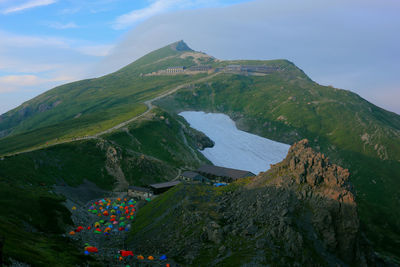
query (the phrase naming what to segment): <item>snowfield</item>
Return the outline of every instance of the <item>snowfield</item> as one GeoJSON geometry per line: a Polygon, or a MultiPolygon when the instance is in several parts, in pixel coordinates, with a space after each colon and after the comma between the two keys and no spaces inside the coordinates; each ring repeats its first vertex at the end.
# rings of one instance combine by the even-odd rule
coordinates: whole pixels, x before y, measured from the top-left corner
{"type": "Polygon", "coordinates": [[[262,171],[266,171],[270,168],[269,164],[274,164],[283,160],[286,156],[290,146],[286,144],[274,141],[255,135],[237,129],[234,121],[228,116],[223,114],[189,111],[178,113],[189,123],[191,127],[202,132],[215,142],[214,148],[207,148],[200,152],[215,165],[220,166],[250,171],[256,174],[262,171]]]}

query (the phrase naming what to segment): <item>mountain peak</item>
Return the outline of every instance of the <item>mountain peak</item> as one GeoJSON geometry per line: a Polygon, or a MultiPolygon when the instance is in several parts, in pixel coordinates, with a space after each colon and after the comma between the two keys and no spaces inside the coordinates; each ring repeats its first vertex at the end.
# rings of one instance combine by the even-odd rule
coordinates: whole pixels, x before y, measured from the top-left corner
{"type": "Polygon", "coordinates": [[[170,44],[171,49],[175,50],[176,51],[195,51],[193,50],[182,40],[181,40],[179,41],[178,41],[174,43],[170,44]]]}

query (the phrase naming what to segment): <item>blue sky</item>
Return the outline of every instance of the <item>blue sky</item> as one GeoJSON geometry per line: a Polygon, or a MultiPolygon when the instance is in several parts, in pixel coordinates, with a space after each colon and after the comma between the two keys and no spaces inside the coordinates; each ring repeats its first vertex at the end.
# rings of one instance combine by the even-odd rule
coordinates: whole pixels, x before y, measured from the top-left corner
{"type": "Polygon", "coordinates": [[[400,114],[400,34],[400,1],[394,0],[335,0],[253,0],[94,0],[0,0],[0,114],[57,85],[112,72],[150,51],[183,38],[193,49],[202,51],[221,59],[270,59],[283,58],[291,60],[317,82],[354,91],[373,103],[400,114]]]}

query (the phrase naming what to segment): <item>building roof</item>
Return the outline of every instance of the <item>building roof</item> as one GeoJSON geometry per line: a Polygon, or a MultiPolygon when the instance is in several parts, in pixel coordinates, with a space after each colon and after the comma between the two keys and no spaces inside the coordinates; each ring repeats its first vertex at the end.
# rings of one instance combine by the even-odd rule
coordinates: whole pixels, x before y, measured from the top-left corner
{"type": "Polygon", "coordinates": [[[148,185],[151,187],[157,189],[171,187],[178,185],[181,182],[179,181],[172,181],[168,182],[155,184],[148,185]]]}
{"type": "Polygon", "coordinates": [[[185,67],[183,66],[173,66],[171,67],[166,68],[168,69],[182,69],[185,67]]]}
{"type": "Polygon", "coordinates": [[[182,176],[187,177],[192,179],[197,178],[206,178],[204,177],[198,173],[196,172],[190,171],[186,171],[182,173],[182,176]]]}
{"type": "Polygon", "coordinates": [[[237,179],[251,176],[255,176],[255,174],[249,171],[241,170],[234,169],[216,166],[210,165],[203,165],[196,171],[203,173],[209,174],[221,177],[228,177],[233,179],[237,179]]]}
{"type": "Polygon", "coordinates": [[[150,189],[142,187],[134,186],[129,186],[128,189],[135,191],[143,192],[147,192],[150,193],[151,191],[150,189]]]}

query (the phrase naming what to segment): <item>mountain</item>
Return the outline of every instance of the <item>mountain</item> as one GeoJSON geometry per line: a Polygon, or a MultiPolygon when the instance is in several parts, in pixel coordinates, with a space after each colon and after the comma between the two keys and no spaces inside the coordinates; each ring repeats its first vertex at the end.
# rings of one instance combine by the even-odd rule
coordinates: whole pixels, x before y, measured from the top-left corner
{"type": "MultiPolygon", "coordinates": [[[[266,76],[218,75],[204,83],[185,89],[157,101],[157,105],[173,113],[189,110],[222,113],[229,115],[241,130],[253,133],[273,140],[291,144],[304,138],[309,139],[312,147],[330,157],[333,162],[349,169],[351,174],[351,180],[355,187],[362,224],[381,252],[390,251],[392,255],[400,255],[400,196],[397,188],[400,188],[400,116],[377,107],[352,92],[321,85],[314,82],[293,64],[287,61],[278,61],[282,71],[272,73],[266,76]]],[[[224,64],[251,64],[247,61],[231,61],[224,64]]],[[[255,62],[252,64],[267,64],[270,62],[255,62]]]]}
{"type": "Polygon", "coordinates": [[[49,144],[80,137],[95,134],[118,124],[128,119],[144,112],[147,108],[144,102],[183,83],[197,79],[206,75],[202,74],[191,76],[142,76],[141,73],[148,73],[176,65],[189,66],[195,65],[196,56],[205,62],[213,62],[213,58],[204,56],[200,53],[193,52],[184,42],[180,41],[150,53],[116,72],[99,78],[78,81],[57,87],[42,94],[14,109],[0,116],[0,144],[0,154],[5,154],[44,144],[49,144]]]}
{"type": "MultiPolygon", "coordinates": [[[[197,149],[213,145],[212,141],[190,127],[177,113],[186,110],[198,110],[224,113],[230,116],[242,130],[288,144],[292,144],[306,138],[313,149],[328,156],[331,162],[349,169],[349,180],[354,186],[354,194],[357,206],[352,218],[360,217],[360,225],[356,233],[364,233],[379,254],[396,260],[400,254],[400,198],[398,190],[400,186],[400,116],[377,107],[352,92],[318,84],[310,79],[304,72],[287,60],[245,60],[221,61],[205,54],[191,50],[184,42],[180,41],[150,53],[114,73],[102,77],[75,82],[57,87],[0,116],[0,178],[0,182],[7,184],[8,192],[17,192],[22,187],[45,197],[49,191],[62,193],[54,189],[54,185],[76,187],[91,182],[96,186],[94,191],[126,188],[127,184],[144,185],[149,183],[174,179],[181,171],[194,169],[207,161],[197,149]],[[179,65],[193,71],[178,73],[166,73],[167,68],[174,67],[180,72],[179,65]]],[[[49,240],[58,240],[55,235],[37,222],[29,223],[28,219],[17,212],[13,216],[19,225],[27,224],[48,234],[49,240]]],[[[22,227],[6,234],[14,245],[32,232],[22,227]]],[[[26,194],[27,200],[16,203],[16,210],[23,210],[26,202],[39,203],[36,194],[26,194]]],[[[59,225],[59,229],[68,224],[68,213],[57,205],[48,209],[66,214],[65,221],[59,225]]],[[[334,259],[349,262],[327,248],[316,255],[331,255],[334,259]]],[[[44,257],[55,248],[48,247],[43,254],[32,246],[28,249],[44,257]]],[[[4,211],[0,218],[6,226],[14,223],[4,211]]],[[[18,258],[18,252],[6,246],[5,252],[13,258],[18,258]]],[[[197,190],[210,190],[205,187],[194,187],[184,194],[198,194],[197,190]]],[[[249,195],[249,201],[255,197],[251,189],[243,188],[239,192],[249,195]]],[[[64,193],[66,200],[75,200],[80,196],[64,193]]],[[[168,203],[168,198],[163,198],[163,208],[168,209],[174,202],[168,203]]],[[[71,252],[66,254],[74,263],[79,257],[71,252]]],[[[178,193],[177,201],[181,195],[191,200],[191,196],[178,193]]],[[[61,203],[64,199],[52,194],[55,199],[61,203]]],[[[306,228],[313,224],[308,220],[304,220],[306,228]]],[[[165,195],[174,198],[176,190],[165,195]]],[[[281,190],[294,191],[290,185],[281,190]]],[[[147,215],[144,208],[143,219],[145,223],[147,215]]],[[[258,190],[275,191],[263,187],[258,190]]],[[[24,254],[21,261],[30,257],[24,254]]],[[[258,201],[269,201],[263,197],[258,201]]],[[[4,228],[0,234],[7,233],[4,228]]],[[[322,212],[317,204],[318,213],[322,212]]],[[[239,196],[235,201],[241,201],[239,196]]]]}
{"type": "Polygon", "coordinates": [[[355,199],[348,181],[349,171],[331,163],[323,154],[317,153],[310,148],[307,140],[302,140],[291,147],[286,158],[280,163],[275,165],[267,172],[235,182],[226,187],[218,188],[201,185],[185,184],[171,190],[140,210],[130,233],[130,247],[141,247],[142,251],[149,252],[157,250],[166,251],[169,256],[184,266],[343,266],[347,264],[357,266],[372,266],[380,264],[361,234],[355,199]]]}

